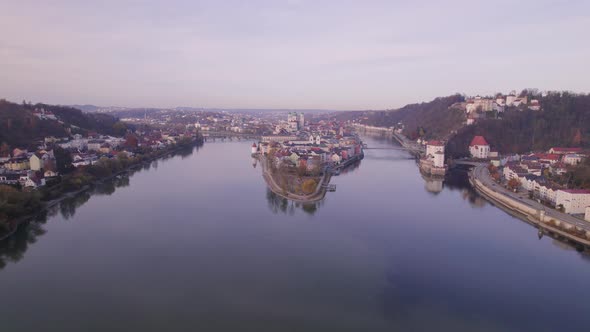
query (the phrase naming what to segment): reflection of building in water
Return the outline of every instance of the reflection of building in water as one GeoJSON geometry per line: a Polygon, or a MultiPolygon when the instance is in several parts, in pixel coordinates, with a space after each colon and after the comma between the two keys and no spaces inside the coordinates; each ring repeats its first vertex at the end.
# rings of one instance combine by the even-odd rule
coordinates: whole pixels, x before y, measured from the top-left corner
{"type": "Polygon", "coordinates": [[[443,189],[443,187],[444,177],[438,176],[433,176],[429,174],[427,174],[421,171],[420,174],[425,183],[424,187],[426,191],[431,193],[436,194],[440,193],[443,189]]]}
{"type": "Polygon", "coordinates": [[[252,164],[253,168],[256,168],[257,164],[257,158],[252,157],[252,164]]]}
{"type": "Polygon", "coordinates": [[[443,189],[443,180],[440,178],[425,178],[425,187],[426,191],[436,194],[440,193],[443,189]]]}

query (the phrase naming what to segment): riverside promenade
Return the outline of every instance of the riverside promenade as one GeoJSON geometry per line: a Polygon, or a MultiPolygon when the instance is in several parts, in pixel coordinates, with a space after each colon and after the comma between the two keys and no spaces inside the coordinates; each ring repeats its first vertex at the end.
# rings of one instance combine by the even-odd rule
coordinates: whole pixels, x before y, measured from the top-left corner
{"type": "Polygon", "coordinates": [[[543,205],[533,200],[528,198],[528,194],[513,192],[501,186],[493,181],[485,164],[481,164],[474,167],[470,174],[469,180],[473,187],[481,194],[489,200],[523,216],[527,222],[539,227],[540,231],[548,231],[566,238],[574,242],[590,247],[590,223],[553,209],[543,205]]]}

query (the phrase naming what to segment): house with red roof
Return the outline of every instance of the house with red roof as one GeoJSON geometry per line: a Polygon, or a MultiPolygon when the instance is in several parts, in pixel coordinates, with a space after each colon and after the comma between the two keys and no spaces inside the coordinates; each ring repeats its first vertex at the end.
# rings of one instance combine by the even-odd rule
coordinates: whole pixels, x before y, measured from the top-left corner
{"type": "Polygon", "coordinates": [[[483,136],[475,136],[471,142],[469,146],[469,151],[472,157],[478,159],[487,159],[489,156],[490,150],[490,146],[486,140],[483,136]]]}
{"type": "Polygon", "coordinates": [[[554,164],[560,161],[561,159],[561,155],[552,153],[539,153],[534,155],[537,157],[538,157],[539,161],[542,162],[552,164],[554,164]]]}

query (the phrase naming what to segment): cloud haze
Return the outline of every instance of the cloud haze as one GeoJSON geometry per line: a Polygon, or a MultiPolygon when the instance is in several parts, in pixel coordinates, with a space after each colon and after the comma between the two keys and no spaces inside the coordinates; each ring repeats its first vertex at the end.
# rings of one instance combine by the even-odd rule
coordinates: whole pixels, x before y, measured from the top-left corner
{"type": "Polygon", "coordinates": [[[203,107],[272,108],[384,109],[458,92],[481,94],[531,87],[589,92],[590,45],[587,41],[590,28],[590,2],[586,1],[411,1],[292,1],[105,1],[89,3],[77,1],[4,1],[0,6],[0,97],[18,101],[23,99],[63,104],[88,103],[101,105],[170,107],[181,105],[203,107]]]}

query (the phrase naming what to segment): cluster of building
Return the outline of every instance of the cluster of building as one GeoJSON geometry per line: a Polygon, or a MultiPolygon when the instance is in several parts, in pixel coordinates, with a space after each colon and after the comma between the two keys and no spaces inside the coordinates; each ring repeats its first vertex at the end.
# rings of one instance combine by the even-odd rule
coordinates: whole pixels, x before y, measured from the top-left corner
{"type": "Polygon", "coordinates": [[[53,150],[40,149],[34,152],[30,152],[24,149],[14,148],[9,155],[0,156],[0,184],[11,185],[19,185],[24,188],[36,188],[45,185],[47,180],[58,176],[59,175],[56,169],[56,162],[53,150]]]}
{"type": "Polygon", "coordinates": [[[467,118],[467,125],[474,124],[478,118],[485,117],[487,112],[495,112],[500,113],[504,112],[506,108],[519,108],[523,106],[531,110],[538,111],[542,110],[538,99],[530,99],[526,96],[519,97],[514,93],[506,95],[498,95],[494,98],[477,96],[472,98],[469,98],[464,102],[453,106],[463,109],[465,111],[467,118]]]}
{"type": "Polygon", "coordinates": [[[362,141],[349,129],[345,128],[341,123],[325,121],[306,125],[302,113],[290,113],[287,122],[292,130],[297,127],[296,131],[286,132],[282,126],[277,134],[263,136],[261,141],[252,145],[252,154],[261,154],[273,161],[277,166],[283,163],[293,166],[305,168],[309,171],[321,171],[327,167],[342,166],[362,158],[363,154],[362,141]]]}
{"type": "Polygon", "coordinates": [[[50,178],[58,177],[57,163],[53,148],[60,147],[72,157],[72,166],[76,168],[95,164],[102,158],[115,159],[122,153],[129,157],[133,157],[138,149],[146,147],[155,150],[162,150],[176,143],[184,137],[194,137],[194,132],[186,132],[151,130],[149,131],[138,131],[128,134],[124,137],[116,137],[91,133],[87,137],[77,134],[63,138],[47,137],[38,145],[36,150],[31,152],[25,149],[15,148],[9,153],[0,157],[0,184],[15,185],[19,184],[24,188],[36,188],[45,185],[50,178]]]}
{"type": "Polygon", "coordinates": [[[33,110],[33,115],[39,119],[42,120],[54,120],[54,121],[58,120],[56,116],[51,111],[47,111],[43,108],[35,108],[34,112],[33,110]]]}
{"type": "Polygon", "coordinates": [[[288,133],[293,133],[304,130],[305,122],[304,113],[290,112],[289,111],[286,123],[285,121],[280,121],[276,126],[273,133],[275,134],[279,134],[287,132],[288,133]]]}
{"type": "Polygon", "coordinates": [[[505,181],[510,181],[512,178],[518,180],[520,188],[530,193],[532,197],[554,207],[562,208],[565,213],[574,214],[584,214],[590,205],[590,190],[569,189],[564,185],[549,180],[546,175],[560,175],[566,172],[568,166],[575,165],[583,160],[588,155],[581,148],[565,148],[555,147],[543,153],[534,153],[526,155],[513,155],[492,160],[493,164],[501,168],[502,175],[505,181]]]}
{"type": "Polygon", "coordinates": [[[118,110],[110,112],[122,117],[122,121],[135,124],[144,124],[159,128],[164,128],[177,125],[194,127],[202,131],[205,135],[210,132],[221,133],[230,133],[260,135],[266,133],[272,133],[273,129],[273,124],[262,116],[259,116],[254,113],[222,111],[209,111],[200,109],[186,108],[177,108],[173,109],[152,109],[143,111],[138,109],[126,110],[118,110]]]}

